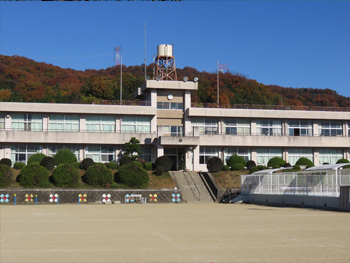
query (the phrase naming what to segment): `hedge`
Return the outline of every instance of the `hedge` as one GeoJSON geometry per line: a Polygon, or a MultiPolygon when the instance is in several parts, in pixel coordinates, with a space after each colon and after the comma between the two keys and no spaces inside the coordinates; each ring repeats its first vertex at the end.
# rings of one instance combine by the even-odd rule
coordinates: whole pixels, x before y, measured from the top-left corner
{"type": "Polygon", "coordinates": [[[132,159],[129,157],[124,156],[120,159],[119,164],[120,162],[120,167],[124,165],[128,164],[132,162],[132,159]]]}
{"type": "Polygon", "coordinates": [[[21,186],[30,188],[37,187],[41,187],[45,188],[46,187],[50,187],[51,185],[49,182],[49,171],[38,163],[33,163],[28,165],[22,169],[20,175],[19,182],[21,186]]]}
{"type": "Polygon", "coordinates": [[[75,156],[73,152],[66,148],[67,149],[62,149],[58,150],[55,156],[54,155],[55,164],[58,165],[64,163],[70,163],[77,162],[76,156],[75,156]]]}
{"type": "Polygon", "coordinates": [[[10,167],[4,164],[0,164],[0,188],[4,188],[9,186],[14,180],[14,178],[13,173],[10,167]]]}
{"type": "Polygon", "coordinates": [[[95,164],[95,165],[89,167],[86,172],[86,183],[92,186],[97,186],[108,187],[114,182],[114,178],[113,174],[110,169],[107,168],[107,167],[95,164]]]}
{"type": "Polygon", "coordinates": [[[27,164],[30,164],[36,162],[41,163],[42,160],[44,160],[42,159],[46,157],[46,155],[41,153],[37,153],[32,155],[31,155],[27,162],[27,164]]]}
{"type": "Polygon", "coordinates": [[[53,177],[53,181],[55,186],[65,188],[75,188],[79,186],[80,178],[78,171],[72,164],[61,164],[54,170],[52,175],[53,177]]]}
{"type": "Polygon", "coordinates": [[[224,164],[223,164],[222,160],[218,157],[214,157],[210,158],[207,162],[207,169],[211,172],[217,172],[221,171],[222,168],[224,164]]]}
{"type": "Polygon", "coordinates": [[[112,161],[108,163],[107,164],[107,168],[114,170],[117,170],[118,168],[118,163],[113,161],[112,161]]]}
{"type": "Polygon", "coordinates": [[[145,165],[145,169],[148,170],[152,170],[153,164],[150,162],[146,162],[145,165]]]}
{"type": "Polygon", "coordinates": [[[44,167],[50,171],[52,171],[54,169],[55,165],[55,163],[54,158],[45,156],[43,159],[42,159],[40,164],[44,167]]]}
{"type": "Polygon", "coordinates": [[[25,163],[20,162],[16,162],[16,164],[15,162],[13,167],[15,168],[13,169],[20,170],[22,169],[26,166],[25,163]]]}
{"type": "Polygon", "coordinates": [[[124,165],[119,169],[118,178],[119,182],[127,186],[127,187],[136,188],[145,188],[148,186],[149,180],[149,176],[146,170],[143,169],[133,163],[129,163],[131,164],[124,165]]]}

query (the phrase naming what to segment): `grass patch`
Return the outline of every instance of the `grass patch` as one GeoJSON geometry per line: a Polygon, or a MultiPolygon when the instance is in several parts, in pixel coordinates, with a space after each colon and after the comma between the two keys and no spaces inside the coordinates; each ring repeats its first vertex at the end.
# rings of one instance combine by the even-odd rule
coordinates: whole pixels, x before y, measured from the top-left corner
{"type": "Polygon", "coordinates": [[[150,182],[148,187],[146,188],[149,189],[167,189],[174,188],[175,186],[175,184],[169,173],[164,173],[164,174],[160,176],[156,176],[152,171],[148,171],[150,178],[150,182]]]}
{"type": "Polygon", "coordinates": [[[220,189],[233,188],[240,188],[241,186],[241,177],[240,175],[249,173],[250,172],[246,170],[243,170],[239,171],[221,171],[216,173],[212,173],[213,176],[220,189]]]}

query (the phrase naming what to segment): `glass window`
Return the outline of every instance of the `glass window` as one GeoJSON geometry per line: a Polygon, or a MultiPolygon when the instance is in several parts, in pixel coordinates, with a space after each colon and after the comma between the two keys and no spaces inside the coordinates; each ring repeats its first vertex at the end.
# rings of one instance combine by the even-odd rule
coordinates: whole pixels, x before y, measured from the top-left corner
{"type": "Polygon", "coordinates": [[[2,113],[0,113],[0,130],[6,129],[5,128],[5,115],[2,113]]]}
{"type": "Polygon", "coordinates": [[[163,126],[163,135],[166,136],[183,136],[183,127],[181,126],[163,126]]]}
{"type": "Polygon", "coordinates": [[[296,120],[292,120],[288,122],[288,131],[290,136],[312,136],[313,132],[312,122],[310,121],[296,120]]]}
{"type": "Polygon", "coordinates": [[[20,162],[27,163],[28,159],[34,154],[39,153],[42,151],[41,146],[35,145],[29,145],[21,144],[19,145],[15,145],[11,146],[11,160],[13,164],[17,162],[20,162]]]}
{"type": "Polygon", "coordinates": [[[225,119],[224,122],[224,132],[225,134],[240,135],[250,135],[250,122],[249,120],[241,119],[225,119]]]}
{"type": "Polygon", "coordinates": [[[183,110],[183,103],[173,102],[157,102],[157,109],[166,109],[179,110],[183,110]]]}
{"type": "Polygon", "coordinates": [[[313,150],[310,148],[289,148],[288,151],[288,161],[291,165],[295,165],[295,163],[300,159],[298,158],[304,157],[314,162],[313,154],[313,150]]]}
{"type": "Polygon", "coordinates": [[[121,132],[124,133],[150,133],[151,131],[151,117],[149,116],[123,116],[121,122],[121,132]]]}
{"type": "Polygon", "coordinates": [[[336,163],[338,160],[343,158],[343,153],[342,149],[320,149],[319,152],[319,163],[322,164],[328,163],[329,164],[336,164],[336,163]]]}
{"type": "Polygon", "coordinates": [[[269,135],[278,136],[282,134],[282,125],[280,120],[257,120],[256,124],[257,126],[257,135],[269,135]]]}
{"type": "Polygon", "coordinates": [[[53,157],[57,154],[57,151],[62,149],[66,149],[66,148],[72,151],[76,157],[78,162],[80,160],[80,156],[79,151],[80,147],[77,145],[50,145],[48,148],[48,156],[53,157]]]}
{"type": "Polygon", "coordinates": [[[15,113],[17,114],[12,114],[12,128],[13,130],[24,131],[42,131],[43,129],[43,124],[42,115],[38,114],[21,114],[15,113]]]}
{"type": "Polygon", "coordinates": [[[49,116],[49,131],[64,131],[75,132],[79,132],[80,128],[79,126],[80,120],[78,115],[66,115],[60,114],[62,115],[57,114],[53,114],[49,116]]]}
{"type": "Polygon", "coordinates": [[[194,127],[199,127],[199,134],[218,134],[218,122],[216,118],[192,118],[191,122],[191,126],[194,127]]]}
{"type": "Polygon", "coordinates": [[[147,146],[141,146],[141,149],[142,153],[141,158],[147,162],[151,162],[151,147],[147,146]]]}
{"type": "Polygon", "coordinates": [[[114,161],[116,160],[115,153],[115,147],[111,146],[88,146],[86,147],[85,158],[90,158],[96,162],[107,162],[114,161]]]}
{"type": "Polygon", "coordinates": [[[257,151],[257,164],[260,164],[267,165],[269,160],[274,157],[278,157],[283,158],[282,149],[283,148],[258,148],[257,151]]]}
{"type": "Polygon", "coordinates": [[[340,121],[324,121],[319,124],[319,132],[320,136],[341,136],[343,135],[343,131],[342,124],[340,121]]]}
{"type": "Polygon", "coordinates": [[[115,122],[116,124],[115,116],[106,116],[94,115],[90,115],[86,117],[86,128],[88,132],[115,132],[115,122]]]}
{"type": "Polygon", "coordinates": [[[232,155],[236,154],[239,156],[243,157],[246,161],[251,160],[251,153],[250,148],[238,147],[225,147],[224,150],[224,156],[225,164],[227,164],[227,161],[232,155]]]}
{"type": "Polygon", "coordinates": [[[200,147],[200,154],[199,156],[200,160],[200,164],[206,164],[209,159],[213,157],[218,157],[218,148],[216,147],[200,147]]]}

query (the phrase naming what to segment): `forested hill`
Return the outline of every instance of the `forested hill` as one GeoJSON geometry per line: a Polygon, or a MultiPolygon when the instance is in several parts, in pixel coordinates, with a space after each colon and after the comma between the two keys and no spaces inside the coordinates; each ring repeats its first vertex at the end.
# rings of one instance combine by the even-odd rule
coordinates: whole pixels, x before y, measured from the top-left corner
{"type": "MultiPolygon", "coordinates": [[[[59,67],[18,56],[6,56],[0,55],[0,101],[76,103],[89,103],[100,100],[119,100],[120,66],[108,68],[104,70],[91,70],[79,71],[71,69],[63,69],[59,67]]],[[[265,85],[239,74],[227,73],[220,74],[220,104],[253,104],[276,105],[282,105],[348,107],[350,98],[339,95],[331,89],[288,88],[272,85],[265,85]]],[[[193,102],[216,103],[216,73],[200,72],[190,66],[182,69],[177,69],[178,79],[182,79],[185,75],[191,80],[195,77],[199,77],[199,90],[192,97],[193,102]]],[[[144,67],[136,66],[123,67],[123,100],[133,100],[134,90],[144,82],[144,67]]],[[[153,72],[153,65],[149,65],[146,74],[152,78],[153,72]]]]}

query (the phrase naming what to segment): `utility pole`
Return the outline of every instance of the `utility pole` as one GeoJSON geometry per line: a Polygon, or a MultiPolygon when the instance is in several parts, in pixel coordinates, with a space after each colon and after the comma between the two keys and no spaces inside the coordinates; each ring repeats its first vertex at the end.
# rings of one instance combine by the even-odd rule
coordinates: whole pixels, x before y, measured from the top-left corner
{"type": "Polygon", "coordinates": [[[144,42],[145,46],[145,55],[144,68],[145,80],[147,80],[147,76],[146,73],[147,75],[146,70],[146,22],[144,25],[145,33],[144,31],[145,39],[145,44],[144,42]]]}
{"type": "Polygon", "coordinates": [[[120,55],[120,105],[122,105],[122,55],[120,55]]]}

